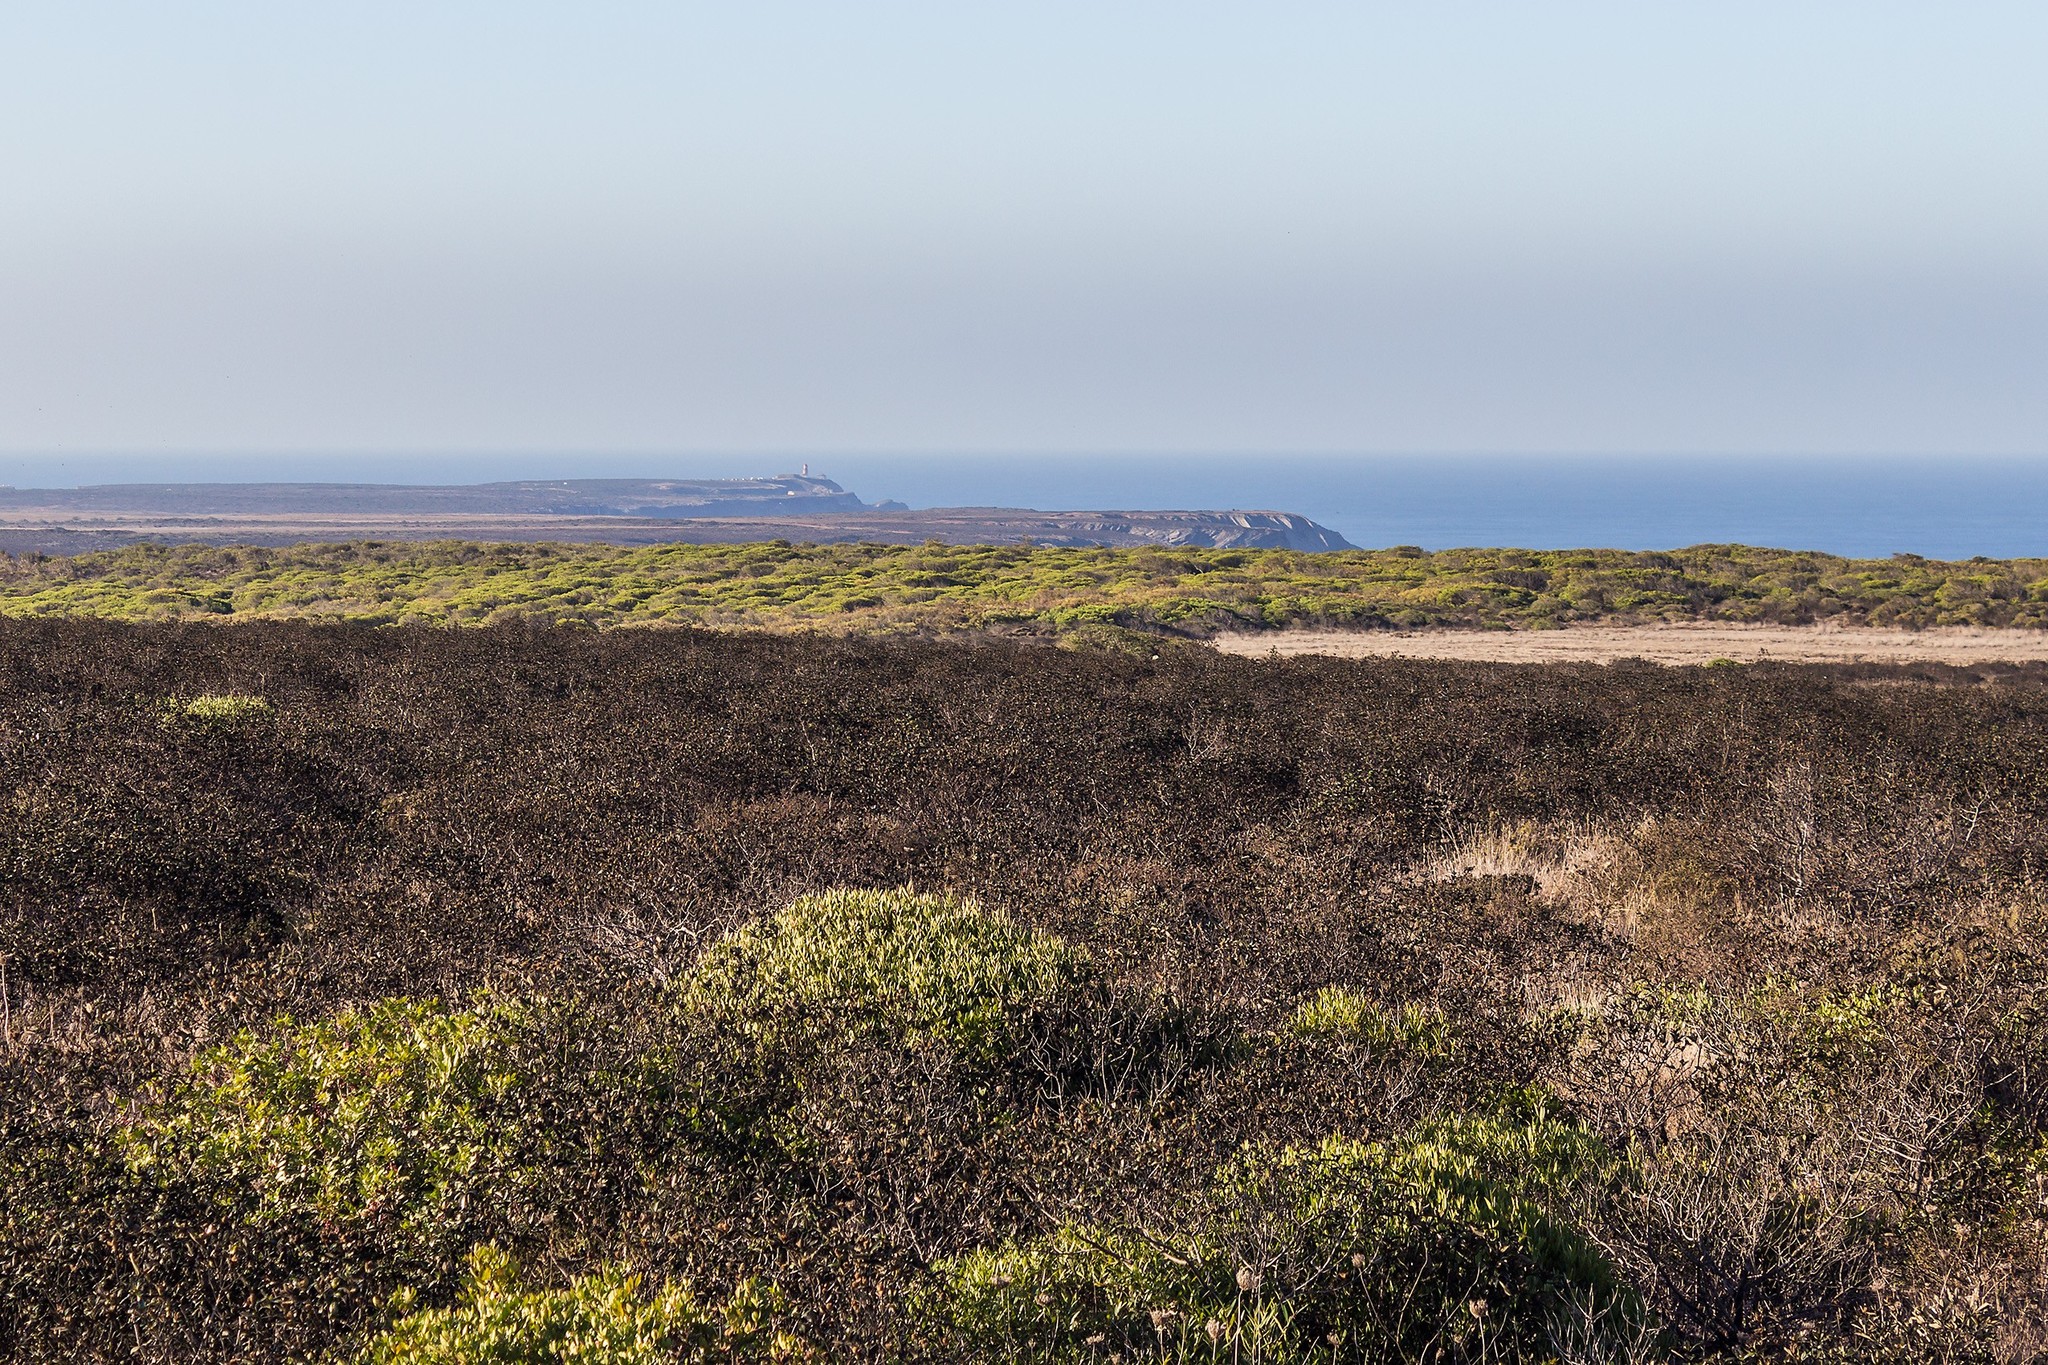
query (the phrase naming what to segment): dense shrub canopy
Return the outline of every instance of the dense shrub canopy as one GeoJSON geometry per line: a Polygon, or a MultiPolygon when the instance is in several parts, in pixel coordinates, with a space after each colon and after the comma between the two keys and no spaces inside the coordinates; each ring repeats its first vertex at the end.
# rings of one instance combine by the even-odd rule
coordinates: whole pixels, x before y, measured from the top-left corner
{"type": "MultiPolygon", "coordinates": [[[[468,1281],[460,1301],[450,1308],[421,1310],[404,1315],[364,1347],[357,1365],[684,1365],[795,1359],[799,1343],[774,1327],[781,1299],[770,1288],[746,1281],[722,1307],[702,1307],[686,1286],[670,1283],[646,1293],[640,1277],[615,1268],[573,1278],[560,1289],[520,1288],[515,1263],[495,1247],[479,1246],[470,1258],[468,1281]]],[[[410,1304],[401,1296],[400,1312],[410,1304]]]]}
{"type": "Polygon", "coordinates": [[[1564,1315],[1581,1308],[1629,1322],[1637,1317],[1600,1254],[1546,1213],[1574,1183],[1590,1177],[1602,1160],[1598,1144],[1537,1109],[1528,1114],[1437,1123],[1394,1143],[1333,1138],[1309,1148],[1250,1145],[1231,1160],[1190,1207],[1168,1213],[1165,1228],[1066,1225],[1045,1236],[973,1253],[945,1265],[945,1308],[962,1340],[984,1358],[1020,1352],[1039,1358],[1086,1360],[1108,1349],[1193,1361],[1216,1357],[1307,1360],[1335,1349],[1339,1358],[1396,1360],[1543,1354],[1564,1315]]]}
{"type": "Polygon", "coordinates": [[[485,1115],[518,1081],[506,1034],[518,1025],[518,1013],[507,1008],[447,1011],[431,1001],[386,1000],[303,1028],[281,1018],[270,1030],[246,1032],[230,1045],[209,1050],[194,1060],[192,1077],[125,1131],[132,1163],[140,1167],[164,1166],[250,1183],[266,1207],[301,1206],[330,1221],[387,1213],[409,1229],[431,1224],[448,1200],[465,1197],[502,1140],[485,1115]]]}
{"type": "Polygon", "coordinates": [[[2048,560],[1938,562],[1907,555],[1873,561],[1734,545],[1705,545],[1667,552],[1496,549],[1341,551],[1037,548],[1026,546],[794,544],[617,546],[377,542],[284,548],[145,545],[66,558],[0,556],[0,615],[86,614],[127,620],[293,618],[449,624],[542,620],[593,624],[658,623],[848,630],[981,627],[1023,623],[1058,629],[1129,627],[1200,632],[1300,624],[1548,626],[1595,620],[1864,621],[1883,624],[2048,625],[2048,560]]]}
{"type": "Polygon", "coordinates": [[[706,1016],[736,1025],[767,1049],[796,1040],[846,1042],[875,1032],[897,1046],[934,1039],[973,1053],[995,1056],[1014,1050],[1018,1017],[1072,989],[1086,975],[1086,957],[1051,935],[1015,925],[970,901],[901,891],[838,890],[798,899],[765,921],[734,930],[702,956],[686,993],[691,1008],[706,1016]]]}

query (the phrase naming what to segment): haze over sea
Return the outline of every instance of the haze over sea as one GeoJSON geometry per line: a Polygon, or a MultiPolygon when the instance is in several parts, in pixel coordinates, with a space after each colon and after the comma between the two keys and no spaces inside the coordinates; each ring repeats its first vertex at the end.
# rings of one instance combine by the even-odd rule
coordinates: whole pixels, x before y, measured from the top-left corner
{"type": "Polygon", "coordinates": [[[0,482],[27,487],[109,482],[284,481],[454,483],[512,479],[632,477],[750,477],[792,472],[804,463],[871,501],[895,499],[913,506],[1004,506],[1046,509],[1268,509],[1302,513],[1362,546],[1670,549],[1701,543],[1734,542],[1863,557],[1912,552],[1934,558],[2048,556],[2048,460],[2004,457],[1397,455],[1348,456],[918,455],[548,455],[523,452],[511,455],[216,457],[65,457],[0,460],[0,482]]]}

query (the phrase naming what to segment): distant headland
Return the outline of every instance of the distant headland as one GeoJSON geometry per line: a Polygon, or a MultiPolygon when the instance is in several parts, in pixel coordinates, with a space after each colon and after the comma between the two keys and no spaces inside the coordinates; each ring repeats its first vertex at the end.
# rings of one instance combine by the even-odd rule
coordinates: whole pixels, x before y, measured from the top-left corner
{"type": "Polygon", "coordinates": [[[544,480],[437,486],[325,483],[169,483],[100,485],[65,489],[0,489],[0,551],[68,555],[144,542],[264,545],[366,540],[442,540],[606,542],[625,545],[762,541],[993,544],[1189,547],[1323,551],[1352,548],[1341,535],[1298,514],[1270,510],[1060,511],[994,507],[912,509],[892,500],[872,503],[806,468],[797,474],[730,480],[636,479],[544,480]]]}

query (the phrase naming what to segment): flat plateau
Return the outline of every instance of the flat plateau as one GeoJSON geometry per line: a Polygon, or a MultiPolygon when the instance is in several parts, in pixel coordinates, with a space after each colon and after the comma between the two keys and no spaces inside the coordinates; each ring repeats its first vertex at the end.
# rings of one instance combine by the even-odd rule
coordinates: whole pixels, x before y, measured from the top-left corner
{"type": "Polygon", "coordinates": [[[1885,627],[1784,626],[1725,623],[1661,623],[1629,626],[1593,625],[1544,630],[1437,629],[1416,631],[1376,630],[1299,630],[1221,635],[1212,642],[1221,652],[1252,657],[1318,655],[1350,658],[1383,657],[1523,663],[1577,662],[1604,663],[1633,658],[1663,664],[1703,664],[1720,659],[1738,661],[1980,664],[1984,663],[2048,661],[2048,630],[1938,627],[1917,630],[1885,627]]]}

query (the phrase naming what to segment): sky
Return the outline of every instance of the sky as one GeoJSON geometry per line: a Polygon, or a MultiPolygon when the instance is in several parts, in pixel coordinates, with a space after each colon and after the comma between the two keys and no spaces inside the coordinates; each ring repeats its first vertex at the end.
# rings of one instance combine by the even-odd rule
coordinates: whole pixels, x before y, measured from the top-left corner
{"type": "Polygon", "coordinates": [[[162,477],[558,469],[563,474],[781,462],[779,456],[1182,453],[1224,455],[1470,452],[2048,455],[2048,5],[2028,3],[1478,2],[790,0],[534,3],[22,0],[0,7],[0,483],[66,483],[110,468],[162,477]]]}

